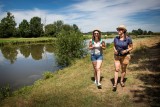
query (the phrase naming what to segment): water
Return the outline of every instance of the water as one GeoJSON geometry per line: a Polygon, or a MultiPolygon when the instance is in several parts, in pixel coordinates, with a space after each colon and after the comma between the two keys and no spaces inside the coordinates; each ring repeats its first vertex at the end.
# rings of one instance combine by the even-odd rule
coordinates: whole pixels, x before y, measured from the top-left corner
{"type": "MultiPolygon", "coordinates": [[[[23,86],[27,86],[33,84],[34,82],[35,81],[41,78],[42,78],[42,74],[46,71],[50,71],[53,72],[59,69],[59,67],[56,61],[55,57],[53,44],[34,44],[30,45],[9,45],[1,47],[0,48],[0,87],[6,86],[8,84],[10,85],[11,89],[17,89],[23,86]]],[[[103,39],[106,43],[110,43],[113,42],[113,39],[103,39]]],[[[89,43],[89,40],[85,40],[87,47],[89,43]]]]}
{"type": "Polygon", "coordinates": [[[55,56],[54,53],[54,47],[50,44],[37,44],[35,45],[12,46],[5,46],[0,48],[0,87],[4,86],[7,84],[9,84],[11,88],[12,89],[16,89],[22,86],[30,85],[36,80],[42,78],[42,76],[43,72],[48,71],[54,72],[55,71],[59,69],[58,65],[56,62],[55,56]]]}

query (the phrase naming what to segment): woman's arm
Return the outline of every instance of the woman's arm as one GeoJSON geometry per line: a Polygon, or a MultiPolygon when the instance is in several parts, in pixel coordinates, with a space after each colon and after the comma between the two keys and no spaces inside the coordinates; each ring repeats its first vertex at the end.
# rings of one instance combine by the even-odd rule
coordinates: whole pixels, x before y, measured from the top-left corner
{"type": "Polygon", "coordinates": [[[130,52],[133,48],[133,44],[129,44],[128,47],[129,48],[125,51],[130,52]]]}
{"type": "Polygon", "coordinates": [[[102,47],[101,45],[102,49],[104,49],[106,48],[106,45],[104,41],[102,41],[102,47]]]}
{"type": "Polygon", "coordinates": [[[89,44],[89,48],[90,50],[94,48],[92,45],[92,41],[90,39],[89,44]]]}
{"type": "Polygon", "coordinates": [[[115,43],[113,48],[114,50],[114,54],[116,54],[117,56],[118,52],[115,47],[115,43]]]}
{"type": "Polygon", "coordinates": [[[128,49],[122,51],[123,54],[130,52],[133,48],[133,44],[129,44],[128,47],[128,49]]]}

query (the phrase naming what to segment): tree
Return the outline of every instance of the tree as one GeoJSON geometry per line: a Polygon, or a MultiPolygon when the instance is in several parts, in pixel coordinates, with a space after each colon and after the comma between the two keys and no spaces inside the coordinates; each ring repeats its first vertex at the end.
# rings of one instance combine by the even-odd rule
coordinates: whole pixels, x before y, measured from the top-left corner
{"type": "Polygon", "coordinates": [[[45,26],[45,35],[48,36],[54,36],[55,32],[56,32],[54,28],[54,24],[49,24],[45,26]]]}
{"type": "Polygon", "coordinates": [[[142,30],[139,28],[137,32],[138,32],[138,35],[142,35],[143,34],[143,30],[142,30]]]}
{"type": "Polygon", "coordinates": [[[147,35],[147,31],[145,29],[143,32],[143,35],[147,35]]]}
{"type": "Polygon", "coordinates": [[[78,30],[80,29],[76,30],[72,27],[74,26],[71,26],[66,24],[62,26],[64,27],[63,28],[57,37],[56,46],[56,54],[58,61],[59,64],[63,66],[67,66],[71,64],[72,61],[76,58],[81,58],[84,54],[84,48],[85,44],[84,46],[83,36],[81,32],[78,30]]]}
{"type": "Polygon", "coordinates": [[[20,37],[30,37],[30,32],[29,25],[28,21],[24,19],[19,25],[19,27],[18,32],[20,37]]]}
{"type": "Polygon", "coordinates": [[[7,12],[7,17],[5,17],[1,20],[0,27],[0,37],[4,38],[13,37],[15,34],[16,30],[15,25],[16,27],[16,23],[13,15],[9,12],[7,12]]]}
{"type": "Polygon", "coordinates": [[[37,17],[33,17],[32,19],[31,17],[30,24],[30,29],[32,37],[40,37],[42,35],[43,31],[43,25],[41,23],[41,18],[37,17]]]}
{"type": "Polygon", "coordinates": [[[138,31],[136,30],[132,30],[132,34],[137,35],[138,35],[138,31]]]}
{"type": "Polygon", "coordinates": [[[152,35],[154,33],[152,31],[148,31],[148,35],[152,35]]]}
{"type": "Polygon", "coordinates": [[[58,37],[56,36],[59,35],[60,30],[61,31],[64,24],[62,20],[59,20],[53,23],[54,25],[54,31],[55,29],[54,37],[58,37]]]}
{"type": "Polygon", "coordinates": [[[76,31],[80,30],[79,29],[77,25],[75,24],[73,24],[73,29],[76,31]]]}

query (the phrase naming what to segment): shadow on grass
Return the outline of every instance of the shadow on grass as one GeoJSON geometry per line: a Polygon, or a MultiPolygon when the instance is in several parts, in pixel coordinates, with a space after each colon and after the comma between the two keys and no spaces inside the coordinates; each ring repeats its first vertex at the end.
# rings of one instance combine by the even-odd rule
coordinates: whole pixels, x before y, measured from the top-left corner
{"type": "Polygon", "coordinates": [[[136,71],[140,73],[137,76],[137,78],[141,80],[144,84],[143,86],[137,86],[142,89],[144,90],[131,90],[131,91],[133,94],[134,100],[135,98],[134,102],[138,103],[145,102],[149,104],[149,106],[160,106],[160,72],[160,42],[155,45],[156,46],[149,47],[141,46],[140,48],[133,52],[133,54],[131,62],[133,64],[138,64],[138,66],[135,66],[128,68],[132,71],[136,71]],[[143,73],[140,72],[144,71],[143,72],[143,73]]]}

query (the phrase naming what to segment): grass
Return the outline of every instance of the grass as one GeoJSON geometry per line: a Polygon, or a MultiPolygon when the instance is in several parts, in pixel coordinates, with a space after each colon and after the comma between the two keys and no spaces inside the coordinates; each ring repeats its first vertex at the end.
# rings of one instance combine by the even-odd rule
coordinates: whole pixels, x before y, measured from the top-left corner
{"type": "Polygon", "coordinates": [[[31,43],[37,43],[50,42],[55,41],[55,38],[47,37],[40,37],[38,38],[0,38],[0,45],[13,44],[18,44],[31,43]]]}
{"type": "Polygon", "coordinates": [[[159,97],[160,98],[159,94],[160,86],[159,84],[160,80],[160,74],[159,63],[160,59],[159,56],[160,50],[159,46],[160,42],[160,37],[153,37],[134,39],[133,41],[134,45],[134,49],[132,52],[132,59],[130,64],[127,69],[126,82],[126,87],[122,88],[119,84],[116,92],[112,92],[112,83],[114,75],[113,48],[112,50],[113,45],[110,45],[104,52],[104,59],[101,70],[101,77],[102,89],[98,89],[93,82],[93,68],[90,59],[89,55],[83,59],[75,61],[72,66],[65,68],[54,73],[48,78],[47,73],[45,75],[48,79],[44,79],[36,81],[32,86],[25,87],[15,92],[12,96],[2,101],[1,100],[1,105],[5,107],[14,106],[19,107],[23,106],[36,107],[34,106],[43,107],[85,107],[98,107],[96,106],[103,107],[115,107],[119,106],[128,107],[140,106],[144,107],[156,106],[160,106],[159,101],[160,103],[159,97]]]}

